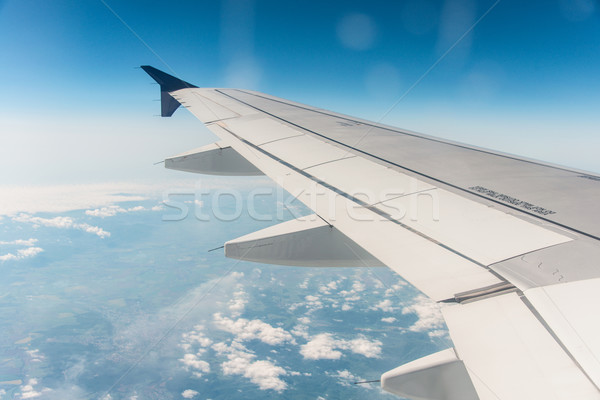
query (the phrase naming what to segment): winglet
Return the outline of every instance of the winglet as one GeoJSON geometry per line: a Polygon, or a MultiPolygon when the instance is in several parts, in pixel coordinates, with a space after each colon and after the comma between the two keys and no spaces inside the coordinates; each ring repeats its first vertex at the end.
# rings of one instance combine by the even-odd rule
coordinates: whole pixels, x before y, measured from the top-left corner
{"type": "Polygon", "coordinates": [[[196,88],[198,87],[182,80],[150,66],[145,65],[140,67],[160,85],[161,93],[161,117],[170,117],[181,104],[169,94],[169,92],[187,88],[196,88]]]}

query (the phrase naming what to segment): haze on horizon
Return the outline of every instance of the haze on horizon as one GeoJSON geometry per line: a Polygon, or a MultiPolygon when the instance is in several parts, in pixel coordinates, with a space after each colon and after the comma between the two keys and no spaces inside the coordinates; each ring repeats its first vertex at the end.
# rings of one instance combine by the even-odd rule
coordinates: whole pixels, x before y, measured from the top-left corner
{"type": "MultiPolygon", "coordinates": [[[[6,0],[0,4],[0,42],[5,54],[0,63],[4,78],[0,112],[2,185],[44,185],[122,181],[170,181],[175,176],[154,163],[168,156],[212,142],[215,137],[183,109],[169,119],[158,118],[158,89],[137,66],[148,63],[200,86],[220,86],[253,89],[289,99],[376,121],[493,5],[494,1],[429,1],[316,3],[228,0],[208,5],[188,1],[174,4],[117,1],[51,2],[6,0]]],[[[591,0],[518,3],[500,1],[386,116],[381,122],[415,131],[591,171],[600,171],[597,150],[599,144],[600,52],[598,5],[591,0]]]]}

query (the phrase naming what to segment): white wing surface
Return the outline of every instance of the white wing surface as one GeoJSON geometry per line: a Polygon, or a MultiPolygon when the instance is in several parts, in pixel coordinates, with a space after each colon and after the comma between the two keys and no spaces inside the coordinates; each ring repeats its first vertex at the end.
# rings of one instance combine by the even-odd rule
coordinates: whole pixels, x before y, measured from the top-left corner
{"type": "Polygon", "coordinates": [[[230,257],[266,263],[308,266],[388,266],[440,305],[455,347],[383,373],[381,382],[384,390],[414,399],[600,399],[600,323],[593,306],[600,303],[600,247],[599,176],[409,132],[250,91],[196,87],[146,65],[144,69],[161,85],[162,116],[169,116],[182,104],[220,138],[219,142],[167,159],[166,167],[188,171],[227,175],[265,174],[314,211],[314,215],[268,228],[226,243],[224,252],[230,257]]]}

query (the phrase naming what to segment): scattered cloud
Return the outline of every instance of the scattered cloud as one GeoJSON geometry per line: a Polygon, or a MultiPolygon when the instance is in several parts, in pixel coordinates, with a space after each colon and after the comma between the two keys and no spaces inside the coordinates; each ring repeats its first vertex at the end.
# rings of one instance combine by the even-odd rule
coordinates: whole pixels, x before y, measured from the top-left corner
{"type": "Polygon", "coordinates": [[[30,239],[28,240],[18,240],[10,242],[1,242],[0,244],[18,244],[20,245],[24,244],[30,246],[24,249],[18,249],[16,253],[8,253],[0,256],[0,261],[19,260],[33,257],[42,252],[43,252],[43,248],[32,246],[31,245],[37,241],[36,239],[30,239]]]}
{"type": "Polygon", "coordinates": [[[230,274],[232,278],[239,279],[243,278],[244,277],[244,273],[242,272],[235,271],[230,274]]]}
{"type": "Polygon", "coordinates": [[[34,244],[39,240],[32,238],[28,239],[19,239],[11,241],[0,241],[0,245],[10,245],[25,246],[29,247],[34,246],[34,244]]]}
{"type": "MultiPolygon", "coordinates": [[[[228,307],[233,317],[239,317],[244,310],[247,303],[247,293],[242,289],[240,289],[233,293],[233,297],[230,301],[228,307]]],[[[240,286],[242,285],[237,285],[240,286]]]]}
{"type": "Polygon", "coordinates": [[[331,294],[331,291],[333,291],[337,289],[337,284],[338,286],[339,281],[332,281],[319,287],[319,292],[323,293],[324,294],[331,294]]]}
{"type": "Polygon", "coordinates": [[[334,338],[332,334],[328,333],[322,333],[315,336],[308,342],[301,346],[300,353],[305,359],[311,359],[315,360],[322,359],[340,359],[343,355],[340,350],[349,350],[354,353],[362,355],[368,358],[377,358],[380,356],[382,343],[376,339],[372,341],[361,335],[354,339],[350,340],[338,339],[334,338]]]}
{"type": "Polygon", "coordinates": [[[296,336],[302,337],[306,339],[310,338],[309,337],[308,330],[308,325],[298,324],[291,330],[291,333],[296,336]]]}
{"type": "Polygon", "coordinates": [[[299,284],[299,288],[303,289],[307,289],[308,288],[309,278],[305,278],[302,282],[302,283],[299,284]]]}
{"type": "Polygon", "coordinates": [[[385,317],[380,319],[382,320],[380,321],[388,323],[392,323],[396,321],[396,318],[394,317],[385,317]]]}
{"type": "Polygon", "coordinates": [[[368,358],[379,358],[381,351],[382,342],[375,340],[372,341],[363,336],[358,337],[358,338],[345,342],[346,347],[350,349],[354,353],[362,355],[368,358]]]}
{"type": "Polygon", "coordinates": [[[279,376],[289,375],[285,369],[267,360],[260,360],[254,361],[255,355],[252,353],[240,343],[234,340],[230,346],[222,342],[213,345],[213,348],[218,354],[226,356],[228,360],[222,363],[222,370],[225,375],[241,375],[249,379],[254,383],[258,385],[261,390],[273,390],[280,392],[286,389],[287,385],[279,376]]]}
{"type": "Polygon", "coordinates": [[[429,332],[430,337],[437,337],[444,336],[446,333],[444,320],[438,304],[423,295],[419,295],[413,299],[413,304],[403,307],[402,314],[417,314],[418,320],[413,325],[408,328],[410,331],[417,332],[429,332]]]}
{"type": "Polygon", "coordinates": [[[30,223],[36,226],[41,226],[52,227],[62,229],[72,229],[81,230],[85,232],[95,234],[101,238],[110,237],[110,233],[99,227],[90,225],[86,223],[78,223],[71,217],[60,216],[52,218],[35,217],[28,214],[21,213],[11,219],[16,222],[30,223]]]}
{"type": "Polygon", "coordinates": [[[408,285],[407,283],[403,281],[399,281],[399,282],[393,285],[385,291],[385,295],[386,297],[394,295],[397,295],[400,290],[404,288],[408,285]]]}
{"type": "Polygon", "coordinates": [[[391,312],[395,309],[392,305],[392,304],[391,300],[387,299],[381,301],[377,304],[375,306],[371,307],[371,309],[376,310],[380,310],[386,312],[391,312]]]}
{"type": "Polygon", "coordinates": [[[52,390],[48,388],[37,389],[38,383],[37,379],[31,377],[25,385],[21,386],[20,391],[21,389],[20,398],[25,399],[36,398],[41,396],[52,390]]]}
{"type": "Polygon", "coordinates": [[[205,361],[200,359],[198,354],[189,353],[184,355],[184,357],[178,360],[184,365],[187,370],[191,370],[194,372],[194,376],[201,377],[203,373],[210,373],[210,367],[209,363],[205,361]]]}
{"type": "Polygon", "coordinates": [[[343,386],[353,386],[355,382],[364,380],[362,378],[358,376],[351,373],[350,371],[346,370],[337,370],[336,373],[329,373],[327,374],[331,376],[339,379],[339,383],[343,386]]]}
{"type": "Polygon", "coordinates": [[[117,205],[111,205],[109,206],[85,211],[85,214],[89,216],[99,217],[103,218],[107,217],[111,217],[121,213],[125,213],[143,211],[147,209],[141,205],[128,208],[124,208],[117,205]]]}
{"type": "Polygon", "coordinates": [[[182,347],[187,350],[191,347],[192,344],[198,344],[202,347],[207,347],[212,344],[212,340],[204,335],[203,331],[205,326],[201,325],[196,325],[192,331],[182,334],[182,347]]]}
{"type": "Polygon", "coordinates": [[[186,390],[182,392],[181,396],[186,399],[191,399],[198,395],[199,394],[197,391],[189,389],[186,390]]]}
{"type": "Polygon", "coordinates": [[[253,320],[249,320],[242,318],[235,320],[223,316],[219,313],[214,313],[214,323],[216,327],[224,331],[234,334],[237,341],[247,341],[256,339],[270,345],[280,345],[287,342],[294,343],[293,337],[290,333],[279,327],[276,328],[258,319],[253,320]]]}
{"type": "Polygon", "coordinates": [[[341,351],[337,350],[338,345],[338,341],[333,338],[331,334],[327,333],[323,333],[315,336],[307,343],[301,346],[300,354],[306,359],[318,360],[319,359],[339,359],[342,355],[341,351]]]}
{"type": "Polygon", "coordinates": [[[317,296],[312,295],[309,295],[305,296],[306,303],[305,305],[310,308],[314,310],[322,308],[322,302],[321,302],[319,297],[317,296]]]}
{"type": "Polygon", "coordinates": [[[362,282],[358,281],[354,281],[353,283],[352,290],[355,292],[360,292],[364,291],[366,287],[365,286],[362,282]]]}

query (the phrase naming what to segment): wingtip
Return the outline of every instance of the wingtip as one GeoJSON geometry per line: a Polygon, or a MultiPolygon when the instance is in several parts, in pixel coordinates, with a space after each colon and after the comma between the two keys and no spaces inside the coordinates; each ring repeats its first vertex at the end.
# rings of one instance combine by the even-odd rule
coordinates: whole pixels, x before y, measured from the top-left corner
{"type": "Polygon", "coordinates": [[[158,69],[148,65],[141,65],[140,68],[142,69],[156,81],[161,87],[161,91],[165,92],[169,92],[181,89],[188,88],[198,88],[196,86],[164,72],[158,69]]]}

